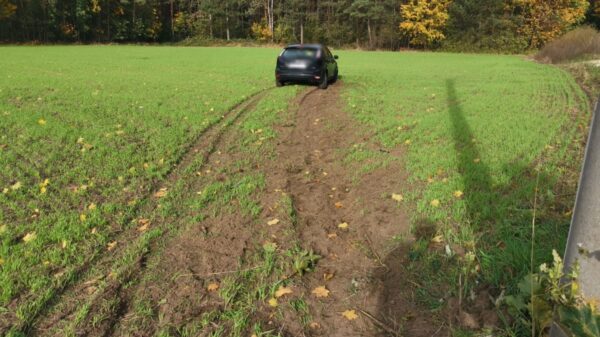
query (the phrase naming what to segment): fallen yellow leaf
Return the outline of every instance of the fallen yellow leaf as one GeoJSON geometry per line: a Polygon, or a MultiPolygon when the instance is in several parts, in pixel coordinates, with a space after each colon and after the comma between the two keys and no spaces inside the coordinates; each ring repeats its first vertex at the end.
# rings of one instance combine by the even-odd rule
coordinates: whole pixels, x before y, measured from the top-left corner
{"type": "Polygon", "coordinates": [[[343,203],[340,201],[339,201],[335,203],[335,207],[338,208],[343,208],[343,203]]]}
{"type": "Polygon", "coordinates": [[[147,231],[147,230],[149,226],[149,224],[147,223],[143,225],[142,225],[139,227],[137,229],[138,232],[143,232],[147,231]]]}
{"type": "Polygon", "coordinates": [[[340,223],[338,226],[338,228],[343,229],[347,229],[349,226],[350,225],[346,222],[342,222],[344,223],[340,223]]]}
{"type": "Polygon", "coordinates": [[[3,225],[5,224],[1,225],[0,226],[0,234],[2,234],[8,230],[8,229],[7,225],[3,225]]]}
{"type": "Polygon", "coordinates": [[[207,289],[209,292],[213,292],[219,289],[220,285],[218,283],[212,282],[214,283],[210,283],[207,287],[207,289]]]}
{"type": "Polygon", "coordinates": [[[0,265],[1,267],[4,263],[4,259],[2,258],[0,258],[0,265]]]}
{"type": "Polygon", "coordinates": [[[411,140],[409,139],[408,139],[404,142],[406,145],[410,145],[411,144],[411,140]]]}
{"type": "Polygon", "coordinates": [[[320,286],[313,289],[311,293],[315,295],[318,298],[324,297],[328,297],[330,292],[325,286],[320,286]]]}
{"type": "Polygon", "coordinates": [[[107,246],[108,251],[112,251],[116,246],[117,245],[117,241],[115,241],[108,243],[107,246]]]}
{"type": "Polygon", "coordinates": [[[61,246],[63,250],[64,249],[67,247],[68,243],[66,240],[62,240],[61,246]]]}
{"type": "Polygon", "coordinates": [[[309,325],[310,328],[313,329],[320,329],[320,327],[321,327],[319,323],[315,322],[311,322],[309,325]]]}
{"type": "Polygon", "coordinates": [[[39,125],[44,125],[46,124],[46,120],[42,119],[39,119],[38,122],[39,125]]]}
{"type": "Polygon", "coordinates": [[[443,242],[443,237],[442,235],[438,235],[434,237],[430,240],[433,243],[439,243],[443,242]]]}
{"type": "Polygon", "coordinates": [[[276,218],[274,219],[273,219],[267,222],[268,225],[270,226],[277,225],[280,221],[280,220],[276,218]]]}
{"type": "Polygon", "coordinates": [[[463,192],[459,190],[458,190],[454,192],[454,196],[457,198],[461,198],[463,196],[463,192]]]}
{"type": "Polygon", "coordinates": [[[330,233],[326,236],[330,239],[334,239],[337,238],[337,234],[335,233],[330,233]]]}
{"type": "Polygon", "coordinates": [[[95,210],[97,207],[95,203],[92,203],[88,205],[88,210],[95,210]]]}
{"type": "Polygon", "coordinates": [[[270,298],[268,301],[269,306],[273,307],[277,307],[278,306],[278,302],[276,298],[270,298]]]}
{"type": "Polygon", "coordinates": [[[404,200],[403,195],[399,194],[397,194],[393,193],[392,195],[392,199],[398,202],[402,202],[404,200]]]}
{"type": "Polygon", "coordinates": [[[11,190],[15,191],[16,190],[20,189],[22,187],[22,183],[19,181],[16,182],[12,185],[10,186],[11,190]]]}
{"type": "Polygon", "coordinates": [[[347,310],[342,313],[342,314],[346,319],[350,320],[354,320],[358,318],[358,316],[355,311],[356,310],[347,310]]]}
{"type": "Polygon", "coordinates": [[[278,298],[283,296],[287,294],[292,294],[293,292],[291,288],[283,286],[280,286],[276,292],[275,293],[275,297],[278,298]]]}
{"type": "Polygon", "coordinates": [[[431,201],[430,204],[431,206],[435,207],[439,207],[440,205],[440,201],[437,199],[435,199],[431,201]]]}
{"type": "Polygon", "coordinates": [[[86,214],[82,214],[84,213],[80,214],[80,218],[79,216],[80,221],[84,222],[87,218],[86,214]]]}
{"type": "Polygon", "coordinates": [[[162,198],[166,196],[167,194],[167,188],[162,188],[160,189],[155,194],[154,192],[154,197],[158,198],[162,198]]]}
{"type": "Polygon", "coordinates": [[[324,280],[327,281],[331,280],[334,276],[334,273],[332,272],[325,272],[323,275],[324,280]]]}
{"type": "Polygon", "coordinates": [[[22,239],[23,241],[27,243],[32,241],[35,240],[36,236],[36,233],[34,232],[29,232],[31,233],[27,233],[22,239]]]}

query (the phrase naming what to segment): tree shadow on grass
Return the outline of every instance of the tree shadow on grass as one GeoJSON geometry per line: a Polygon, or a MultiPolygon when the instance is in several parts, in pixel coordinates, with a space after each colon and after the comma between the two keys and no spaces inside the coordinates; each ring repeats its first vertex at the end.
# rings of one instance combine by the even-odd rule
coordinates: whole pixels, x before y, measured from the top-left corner
{"type": "MultiPolygon", "coordinates": [[[[461,222],[452,229],[459,237],[461,232],[474,238],[477,243],[472,248],[461,245],[449,245],[454,257],[447,257],[445,244],[432,245],[431,240],[439,229],[436,223],[426,218],[415,221],[414,240],[401,245],[385,257],[384,264],[390,269],[374,275],[380,286],[378,317],[401,330],[407,336],[447,335],[448,326],[455,324],[476,327],[501,325],[490,298],[497,297],[502,290],[501,286],[517,282],[528,272],[531,243],[531,210],[537,178],[540,182],[540,190],[550,191],[557,188],[559,172],[538,172],[536,163],[508,163],[501,169],[511,177],[510,183],[501,186],[494,183],[490,168],[480,158],[481,153],[456,91],[455,79],[447,79],[446,84],[447,102],[452,138],[456,153],[457,170],[462,180],[465,215],[461,222]],[[464,264],[463,257],[466,251],[475,249],[478,259],[471,265],[476,271],[472,274],[463,271],[460,283],[466,291],[465,283],[469,281],[476,297],[469,300],[463,292],[461,304],[457,301],[460,269],[464,264]],[[465,316],[458,313],[468,309],[473,322],[465,322],[465,316]],[[475,279],[481,283],[474,287],[475,279]],[[405,322],[399,327],[396,322],[405,322]]],[[[537,263],[544,260],[552,247],[564,247],[569,220],[560,219],[560,210],[551,210],[561,204],[555,200],[540,200],[540,204],[546,203],[547,212],[539,209],[540,223],[544,223],[536,236],[535,254],[537,263]]],[[[571,189],[563,184],[558,189],[571,189]]],[[[568,197],[563,204],[570,203],[568,197]]]]}

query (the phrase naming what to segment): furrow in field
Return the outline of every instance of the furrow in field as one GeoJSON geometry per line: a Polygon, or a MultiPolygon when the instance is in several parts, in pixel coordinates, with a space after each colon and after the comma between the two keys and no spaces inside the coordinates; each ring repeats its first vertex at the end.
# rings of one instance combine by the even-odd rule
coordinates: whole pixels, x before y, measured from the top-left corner
{"type": "Polygon", "coordinates": [[[288,133],[278,147],[278,154],[282,161],[267,174],[268,179],[278,182],[292,199],[296,217],[295,240],[312,249],[322,257],[314,271],[299,279],[297,285],[309,307],[314,325],[300,325],[283,322],[292,335],[373,336],[381,332],[410,332],[410,336],[429,336],[439,325],[432,324],[437,320],[425,315],[406,318],[421,310],[409,296],[411,288],[403,279],[407,276],[404,266],[406,249],[391,240],[395,235],[408,235],[408,220],[403,209],[390,197],[405,185],[406,176],[401,167],[401,152],[392,154],[399,160],[390,162],[378,162],[376,154],[380,150],[369,134],[347,115],[339,98],[342,87],[340,83],[325,91],[319,91],[302,100],[294,119],[295,128],[288,133]],[[369,159],[376,168],[364,174],[359,173],[359,168],[345,160],[346,151],[365,146],[374,156],[369,159]],[[323,285],[330,293],[326,298],[317,298],[311,291],[323,285]],[[352,309],[360,317],[355,321],[349,321],[340,314],[352,309]]]}
{"type": "Polygon", "coordinates": [[[174,188],[182,176],[194,170],[199,170],[230,125],[245,112],[253,107],[269,89],[259,92],[239,103],[227,112],[220,121],[210,126],[190,144],[179,161],[175,164],[164,180],[159,182],[131,218],[131,222],[137,219],[147,219],[153,223],[149,225],[149,231],[141,234],[140,229],[143,224],[118,233],[110,241],[116,243],[113,249],[103,251],[92,255],[86,263],[74,268],[60,285],[54,291],[54,296],[47,299],[46,305],[40,305],[42,317],[37,320],[35,315],[28,320],[15,326],[19,330],[28,330],[31,322],[36,319],[31,329],[32,334],[45,335],[49,332],[58,331],[67,324],[74,314],[83,315],[86,307],[93,303],[95,298],[102,299],[99,283],[106,282],[104,292],[114,292],[124,280],[134,275],[134,270],[129,270],[129,265],[136,265],[142,267],[151,242],[165,233],[164,220],[161,224],[148,216],[159,213],[161,199],[157,197],[162,188],[168,191],[174,188]],[[117,272],[117,268],[122,278],[116,287],[112,279],[117,276],[110,273],[117,272]]]}

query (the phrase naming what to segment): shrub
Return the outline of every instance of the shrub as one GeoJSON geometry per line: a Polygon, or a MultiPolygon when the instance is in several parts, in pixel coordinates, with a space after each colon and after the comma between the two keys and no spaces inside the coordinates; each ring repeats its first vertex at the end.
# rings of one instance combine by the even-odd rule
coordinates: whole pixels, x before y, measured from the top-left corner
{"type": "Polygon", "coordinates": [[[600,54],[600,32],[589,26],[584,26],[571,31],[559,38],[547,44],[536,54],[535,58],[539,61],[554,63],[558,63],[577,59],[587,55],[600,54]]]}

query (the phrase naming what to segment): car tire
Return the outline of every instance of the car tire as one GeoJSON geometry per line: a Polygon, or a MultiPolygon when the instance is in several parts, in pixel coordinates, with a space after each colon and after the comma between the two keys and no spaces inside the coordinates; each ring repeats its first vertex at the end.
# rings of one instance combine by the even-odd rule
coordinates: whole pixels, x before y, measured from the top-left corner
{"type": "Polygon", "coordinates": [[[322,77],[321,82],[318,87],[321,89],[327,89],[329,82],[328,76],[327,75],[327,71],[325,71],[323,76],[322,77]]]}
{"type": "Polygon", "coordinates": [[[283,87],[284,85],[284,83],[278,80],[275,81],[276,87],[283,87]]]}

